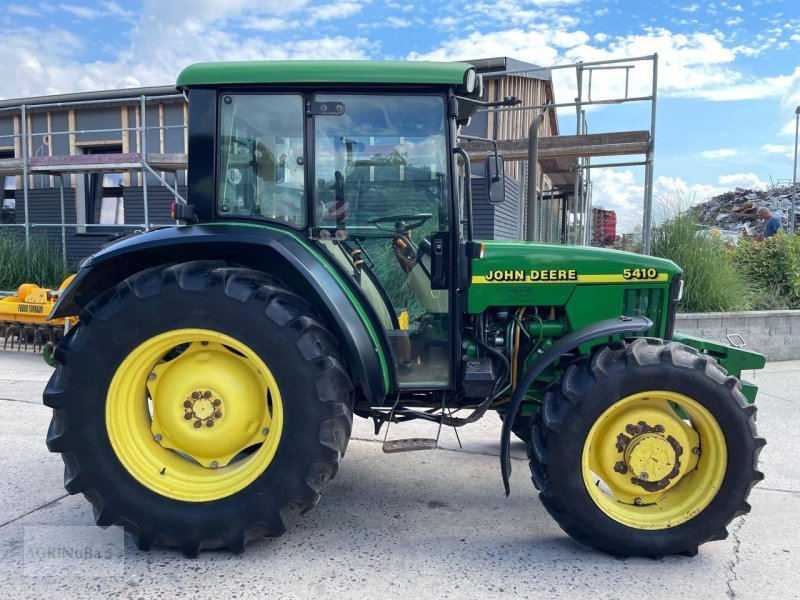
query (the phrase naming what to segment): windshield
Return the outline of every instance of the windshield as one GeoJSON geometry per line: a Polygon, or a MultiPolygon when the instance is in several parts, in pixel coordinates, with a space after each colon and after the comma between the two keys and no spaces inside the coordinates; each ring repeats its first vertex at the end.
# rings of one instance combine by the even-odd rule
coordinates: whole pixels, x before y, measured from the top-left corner
{"type": "Polygon", "coordinates": [[[317,206],[315,213],[318,226],[347,230],[351,233],[376,233],[375,218],[397,215],[430,214],[430,230],[447,229],[447,154],[445,131],[445,102],[442,96],[354,95],[332,93],[315,95],[315,102],[342,105],[345,114],[316,116],[314,177],[317,206]]]}
{"type": "Polygon", "coordinates": [[[220,103],[220,142],[218,152],[219,169],[217,203],[218,212],[222,215],[269,219],[301,228],[306,224],[305,178],[303,133],[304,129],[304,104],[302,95],[286,95],[224,94],[220,103]]]}

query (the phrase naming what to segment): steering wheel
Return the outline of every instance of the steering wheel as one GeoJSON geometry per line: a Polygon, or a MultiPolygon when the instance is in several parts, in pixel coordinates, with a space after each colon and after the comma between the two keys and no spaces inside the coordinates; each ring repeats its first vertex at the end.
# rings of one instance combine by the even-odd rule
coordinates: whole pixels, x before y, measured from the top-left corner
{"type": "Polygon", "coordinates": [[[425,224],[428,220],[432,218],[432,214],[428,213],[423,214],[401,215],[369,218],[367,222],[374,225],[381,230],[394,233],[403,233],[417,228],[425,224]],[[387,223],[392,223],[393,226],[390,228],[382,226],[387,223]]]}

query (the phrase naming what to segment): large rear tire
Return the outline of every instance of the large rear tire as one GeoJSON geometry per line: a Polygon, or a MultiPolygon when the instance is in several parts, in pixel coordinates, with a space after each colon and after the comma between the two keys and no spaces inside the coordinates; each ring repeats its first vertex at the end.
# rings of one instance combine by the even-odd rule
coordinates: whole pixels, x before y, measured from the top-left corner
{"type": "Polygon", "coordinates": [[[652,339],[640,339],[607,347],[567,368],[559,388],[546,394],[544,403],[532,420],[530,462],[533,479],[545,507],[567,533],[582,544],[617,555],[643,555],[655,557],[670,554],[694,555],[702,543],[726,538],[729,521],[751,510],[746,500],[753,485],[764,478],[757,468],[757,459],[765,441],[757,436],[754,419],[756,408],[747,404],[736,378],[730,377],[713,359],[681,344],[652,339]]]}
{"type": "Polygon", "coordinates": [[[82,492],[92,504],[98,526],[120,525],[133,534],[141,550],[160,544],[179,547],[187,556],[195,556],[200,549],[226,547],[240,553],[251,539],[284,533],[288,519],[315,506],[326,483],[335,475],[349,439],[352,421],[352,386],[331,333],[324,327],[312,306],[269,275],[204,261],[149,269],[132,276],[90,303],[80,315],[80,323],[55,350],[56,370],[46,388],[43,402],[54,410],[47,441],[50,451],[61,453],[65,466],[65,487],[70,494],[82,492]]]}

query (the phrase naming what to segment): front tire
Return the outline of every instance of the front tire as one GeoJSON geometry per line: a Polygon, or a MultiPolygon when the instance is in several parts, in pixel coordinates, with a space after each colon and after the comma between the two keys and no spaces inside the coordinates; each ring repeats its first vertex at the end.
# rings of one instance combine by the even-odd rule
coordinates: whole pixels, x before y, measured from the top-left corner
{"type": "Polygon", "coordinates": [[[98,526],[120,525],[133,534],[139,547],[147,550],[156,543],[179,547],[184,554],[194,557],[200,549],[226,547],[239,553],[251,539],[284,533],[287,521],[314,506],[327,482],[334,477],[349,439],[352,421],[352,387],[332,334],[323,326],[312,306],[269,275],[216,263],[201,261],[143,270],[91,302],[80,315],[80,322],[55,350],[56,370],[45,389],[44,402],[54,410],[47,441],[49,450],[61,453],[65,466],[65,487],[70,494],[82,492],[92,504],[98,526]]]}
{"type": "Polygon", "coordinates": [[[581,543],[619,556],[640,555],[655,557],[670,554],[694,555],[702,543],[726,538],[729,521],[751,510],[746,500],[753,485],[764,478],[756,468],[758,456],[765,441],[757,436],[754,420],[756,408],[747,404],[736,379],[728,375],[714,360],[680,344],[652,339],[638,339],[629,344],[621,343],[602,348],[592,356],[567,368],[559,389],[549,392],[532,422],[530,460],[531,474],[543,505],[569,535],[581,543]]]}

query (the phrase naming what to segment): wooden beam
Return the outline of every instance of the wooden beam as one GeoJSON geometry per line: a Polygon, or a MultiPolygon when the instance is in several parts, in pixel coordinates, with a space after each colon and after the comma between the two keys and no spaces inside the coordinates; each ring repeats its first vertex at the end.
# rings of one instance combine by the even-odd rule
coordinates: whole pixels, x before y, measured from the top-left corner
{"type": "MultiPolygon", "coordinates": [[[[650,146],[649,131],[637,131],[542,137],[539,141],[539,158],[568,157],[574,158],[583,157],[646,154],[650,146]]],[[[517,139],[515,140],[498,140],[498,151],[507,160],[528,160],[528,139],[517,139]]],[[[482,160],[493,151],[493,146],[485,142],[470,142],[464,141],[460,144],[468,153],[472,162],[477,162],[482,160]]]]}

